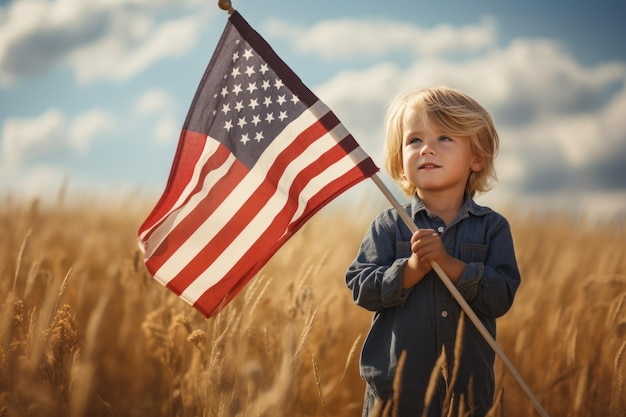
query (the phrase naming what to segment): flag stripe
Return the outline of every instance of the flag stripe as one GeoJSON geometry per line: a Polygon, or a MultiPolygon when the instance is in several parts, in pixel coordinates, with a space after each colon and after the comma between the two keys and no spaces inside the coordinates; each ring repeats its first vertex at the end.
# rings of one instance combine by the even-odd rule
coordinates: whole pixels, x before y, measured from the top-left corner
{"type": "Polygon", "coordinates": [[[204,144],[205,135],[192,132],[183,131],[181,133],[175,159],[176,162],[170,174],[166,188],[167,192],[163,194],[161,198],[139,229],[141,233],[139,234],[140,242],[146,239],[148,233],[155,227],[156,223],[170,214],[172,209],[179,206],[181,201],[195,182],[196,174],[198,165],[204,152],[203,147],[198,147],[190,146],[191,143],[200,143],[204,144]]]}
{"type": "Polygon", "coordinates": [[[206,199],[206,193],[228,193],[234,187],[247,171],[239,173],[236,168],[236,158],[225,148],[215,141],[208,141],[205,136],[205,141],[213,146],[205,147],[209,151],[205,155],[202,165],[198,164],[196,182],[189,186],[194,189],[187,198],[184,205],[180,206],[173,210],[157,225],[147,234],[148,244],[146,248],[146,255],[158,257],[148,263],[149,270],[152,270],[155,260],[163,256],[164,252],[162,246],[164,240],[168,239],[167,246],[171,247],[180,237],[178,232],[182,230],[189,230],[194,225],[189,222],[189,213],[198,207],[208,216],[213,210],[213,199],[206,199]]]}

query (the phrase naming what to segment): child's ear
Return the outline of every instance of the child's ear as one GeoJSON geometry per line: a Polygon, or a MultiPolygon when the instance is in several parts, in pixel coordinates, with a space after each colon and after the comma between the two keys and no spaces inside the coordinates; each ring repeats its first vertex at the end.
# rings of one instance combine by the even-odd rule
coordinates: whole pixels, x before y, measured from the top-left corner
{"type": "Polygon", "coordinates": [[[485,159],[486,159],[484,155],[474,154],[474,158],[470,167],[472,172],[478,172],[482,170],[485,164],[485,159]]]}

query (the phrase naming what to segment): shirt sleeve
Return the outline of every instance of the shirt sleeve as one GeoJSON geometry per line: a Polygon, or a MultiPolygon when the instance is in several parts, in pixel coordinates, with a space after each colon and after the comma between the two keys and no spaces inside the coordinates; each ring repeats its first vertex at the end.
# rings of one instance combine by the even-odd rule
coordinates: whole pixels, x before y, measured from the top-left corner
{"type": "Polygon", "coordinates": [[[476,313],[493,318],[497,318],[505,314],[513,304],[514,297],[521,280],[519,271],[515,256],[513,241],[509,223],[502,217],[501,221],[495,224],[488,234],[487,250],[484,262],[470,262],[458,282],[456,287],[476,313]]]}
{"type": "Polygon", "coordinates": [[[361,244],[356,258],[349,267],[346,273],[346,284],[352,292],[353,299],[356,304],[370,311],[378,311],[382,309],[402,304],[408,296],[411,289],[402,289],[403,268],[409,257],[401,257],[396,259],[396,236],[381,213],[374,221],[367,232],[361,244]]]}

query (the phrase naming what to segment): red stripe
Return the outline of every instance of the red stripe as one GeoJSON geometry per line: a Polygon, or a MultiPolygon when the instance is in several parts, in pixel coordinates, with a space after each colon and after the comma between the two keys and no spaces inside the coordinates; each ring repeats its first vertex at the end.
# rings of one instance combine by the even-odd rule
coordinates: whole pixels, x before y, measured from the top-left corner
{"type": "Polygon", "coordinates": [[[194,168],[201,156],[206,138],[206,134],[199,133],[183,129],[180,134],[179,143],[174,160],[165,191],[151,212],[138,230],[138,235],[154,226],[173,206],[178,199],[188,183],[190,182],[193,175],[194,168]]]}
{"type": "MultiPolygon", "coordinates": [[[[209,218],[226,197],[233,191],[249,171],[246,166],[235,160],[233,164],[229,169],[214,185],[210,191],[211,198],[207,197],[202,198],[194,209],[175,227],[170,230],[165,238],[151,256],[146,262],[147,269],[154,275],[167,260],[207,218],[209,218]]],[[[224,158],[231,154],[228,149],[220,145],[219,150],[219,155],[215,158],[211,157],[205,166],[202,170],[201,180],[204,180],[208,172],[221,166],[224,158]]],[[[168,217],[167,221],[174,221],[176,217],[176,213],[172,213],[172,217],[168,217]]],[[[201,188],[201,184],[197,187],[201,188]]]]}
{"type": "Polygon", "coordinates": [[[306,207],[302,215],[294,221],[294,228],[290,230],[290,233],[294,233],[307,221],[325,205],[339,195],[351,187],[357,184],[368,177],[364,175],[361,166],[356,166],[341,177],[337,178],[329,183],[314,196],[309,199],[306,207]]]}
{"type": "MultiPolygon", "coordinates": [[[[202,248],[198,252],[187,265],[182,268],[179,273],[168,282],[167,287],[179,295],[210,265],[217,259],[224,250],[228,247],[275,193],[283,173],[291,161],[327,132],[321,122],[317,121],[308,128],[298,135],[294,141],[279,154],[267,172],[265,180],[252,192],[247,200],[214,237],[202,248]]],[[[167,243],[168,259],[183,243],[173,244],[167,243]]]]}

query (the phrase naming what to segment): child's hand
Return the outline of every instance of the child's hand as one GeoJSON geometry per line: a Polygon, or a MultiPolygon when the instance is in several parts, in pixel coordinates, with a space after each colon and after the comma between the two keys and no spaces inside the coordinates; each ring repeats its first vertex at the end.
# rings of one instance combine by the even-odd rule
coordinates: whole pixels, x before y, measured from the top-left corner
{"type": "Polygon", "coordinates": [[[411,239],[411,246],[412,254],[404,268],[403,275],[403,287],[408,288],[418,283],[432,268],[430,261],[435,253],[439,253],[436,247],[438,245],[445,255],[446,253],[439,237],[433,229],[420,229],[418,232],[414,233],[411,239]]]}
{"type": "Polygon", "coordinates": [[[422,279],[424,275],[432,269],[431,262],[436,262],[446,273],[452,282],[456,284],[460,278],[467,265],[467,264],[451,256],[446,252],[441,239],[438,233],[431,229],[421,229],[414,233],[411,239],[411,246],[412,254],[404,269],[403,283],[404,289],[414,285],[422,279]]]}
{"type": "Polygon", "coordinates": [[[440,237],[437,232],[431,229],[421,229],[414,233],[411,239],[411,249],[413,253],[417,258],[420,263],[425,263],[429,265],[432,260],[443,266],[448,259],[448,255],[444,248],[440,237]]]}

